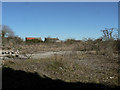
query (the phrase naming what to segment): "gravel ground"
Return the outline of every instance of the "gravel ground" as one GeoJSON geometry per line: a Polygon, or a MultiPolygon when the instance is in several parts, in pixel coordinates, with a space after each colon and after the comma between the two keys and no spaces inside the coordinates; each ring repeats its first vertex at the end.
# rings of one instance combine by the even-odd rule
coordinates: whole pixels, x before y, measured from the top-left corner
{"type": "Polygon", "coordinates": [[[56,55],[60,55],[69,54],[73,52],[71,51],[62,51],[56,52],[51,51],[47,52],[41,52],[34,54],[32,54],[31,58],[35,59],[46,58],[56,55]]]}
{"type": "Polygon", "coordinates": [[[10,67],[16,70],[22,70],[28,72],[37,72],[39,75],[44,76],[44,75],[53,79],[59,79],[68,82],[72,82],[95,83],[101,83],[107,85],[118,85],[118,65],[117,60],[114,60],[108,59],[104,56],[100,55],[88,54],[88,56],[86,56],[88,52],[79,51],[75,52],[69,51],[62,51],[56,52],[51,51],[47,52],[40,52],[32,55],[32,58],[29,60],[6,60],[5,65],[10,67]],[[85,55],[85,57],[84,58],[80,58],[83,57],[83,56],[85,55]],[[76,58],[76,54],[78,55],[76,58]]]}

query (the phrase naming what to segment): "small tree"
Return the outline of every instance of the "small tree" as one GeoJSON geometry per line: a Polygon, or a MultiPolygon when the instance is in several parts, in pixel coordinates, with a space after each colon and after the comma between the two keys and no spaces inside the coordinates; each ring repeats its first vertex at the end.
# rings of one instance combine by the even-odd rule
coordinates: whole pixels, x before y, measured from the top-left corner
{"type": "Polygon", "coordinates": [[[2,46],[4,46],[4,48],[9,48],[7,47],[12,48],[17,45],[22,43],[23,41],[20,37],[16,36],[11,28],[5,25],[3,25],[2,28],[1,32],[0,35],[1,33],[2,42],[2,46]]]}
{"type": "Polygon", "coordinates": [[[100,52],[104,53],[106,55],[110,58],[114,58],[115,54],[114,52],[116,52],[117,42],[119,41],[116,41],[118,37],[116,34],[116,37],[113,35],[118,33],[116,33],[115,28],[108,28],[110,29],[106,28],[104,29],[106,30],[102,30],[103,34],[103,40],[104,40],[100,45],[100,52]]]}

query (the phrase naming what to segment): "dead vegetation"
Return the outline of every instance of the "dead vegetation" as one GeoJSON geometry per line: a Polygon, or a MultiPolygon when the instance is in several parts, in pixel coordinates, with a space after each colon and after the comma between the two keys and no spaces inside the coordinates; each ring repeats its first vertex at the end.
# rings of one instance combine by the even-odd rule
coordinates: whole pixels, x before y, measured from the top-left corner
{"type": "Polygon", "coordinates": [[[30,72],[34,73],[37,72],[41,77],[45,75],[46,76],[53,79],[59,79],[68,82],[75,82],[92,83],[100,83],[111,86],[118,86],[118,72],[117,74],[118,68],[118,64],[115,60],[111,62],[110,60],[103,56],[87,54],[88,53],[83,54],[77,53],[72,52],[74,53],[67,55],[57,55],[50,58],[46,58],[37,60],[27,59],[29,60],[10,60],[4,61],[4,63],[3,67],[9,67],[14,69],[15,70],[22,70],[26,72],[30,72]]]}
{"type": "Polygon", "coordinates": [[[46,76],[53,79],[58,79],[62,80],[66,82],[74,82],[93,83],[100,83],[111,86],[118,86],[118,69],[119,71],[118,64],[118,56],[120,52],[119,45],[120,47],[120,41],[116,39],[114,41],[113,39],[105,40],[101,39],[101,38],[93,40],[91,39],[87,39],[86,41],[80,40],[69,39],[63,42],[57,43],[44,42],[40,43],[27,43],[21,39],[17,37],[3,37],[3,45],[2,49],[6,50],[10,49],[19,50],[20,54],[26,55],[27,54],[35,54],[40,52],[57,51],[70,51],[73,53],[60,55],[55,55],[51,57],[47,58],[37,59],[33,59],[15,60],[4,60],[3,67],[8,68],[12,68],[15,70],[21,70],[26,72],[30,72],[34,73],[37,72],[41,77],[45,75],[46,76]],[[83,51],[85,53],[79,53],[79,51],[83,51]]]}

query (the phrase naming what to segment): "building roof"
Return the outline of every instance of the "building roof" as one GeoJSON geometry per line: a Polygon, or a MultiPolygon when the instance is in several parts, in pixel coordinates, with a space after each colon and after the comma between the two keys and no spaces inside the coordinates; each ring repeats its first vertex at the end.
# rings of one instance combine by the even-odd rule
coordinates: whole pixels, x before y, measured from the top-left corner
{"type": "Polygon", "coordinates": [[[30,37],[26,37],[27,40],[39,39],[40,40],[42,38],[38,37],[40,38],[30,37]]]}
{"type": "Polygon", "coordinates": [[[44,39],[55,40],[60,40],[57,38],[46,38],[44,39]]]}
{"type": "Polygon", "coordinates": [[[34,37],[26,37],[27,41],[28,40],[36,39],[34,37]]]}

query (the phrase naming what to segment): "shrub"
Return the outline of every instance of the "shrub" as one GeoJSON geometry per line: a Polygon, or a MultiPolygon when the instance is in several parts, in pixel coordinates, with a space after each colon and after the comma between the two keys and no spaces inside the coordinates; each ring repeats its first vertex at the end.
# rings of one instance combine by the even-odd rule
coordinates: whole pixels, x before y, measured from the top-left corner
{"type": "Polygon", "coordinates": [[[76,42],[76,40],[74,39],[68,39],[64,42],[67,44],[72,44],[76,42]]]}

